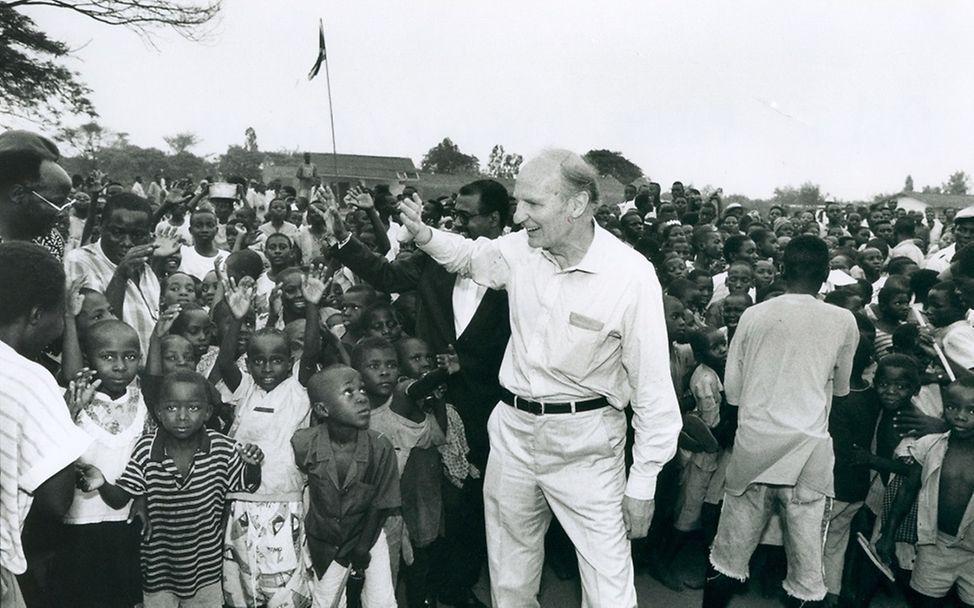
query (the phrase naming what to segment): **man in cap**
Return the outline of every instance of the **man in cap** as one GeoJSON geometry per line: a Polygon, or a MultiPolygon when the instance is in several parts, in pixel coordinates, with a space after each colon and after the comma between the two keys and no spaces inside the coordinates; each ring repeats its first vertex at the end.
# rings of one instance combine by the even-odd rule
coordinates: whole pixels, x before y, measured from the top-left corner
{"type": "Polygon", "coordinates": [[[961,210],[954,215],[952,230],[955,241],[951,245],[936,252],[927,260],[926,269],[942,272],[949,268],[952,259],[957,251],[974,242],[974,205],[961,210]]]}
{"type": "Polygon", "coordinates": [[[69,174],[57,164],[60,155],[58,149],[52,141],[35,133],[19,130],[11,130],[0,134],[0,241],[32,241],[46,247],[60,260],[64,253],[64,240],[54,226],[61,211],[67,204],[72,185],[69,174]]]}

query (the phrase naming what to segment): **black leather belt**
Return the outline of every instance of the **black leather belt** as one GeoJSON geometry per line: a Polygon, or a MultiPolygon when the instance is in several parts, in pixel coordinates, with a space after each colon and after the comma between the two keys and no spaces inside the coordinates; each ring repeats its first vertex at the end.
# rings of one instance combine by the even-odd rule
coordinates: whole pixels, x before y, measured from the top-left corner
{"type": "Polygon", "coordinates": [[[502,388],[501,393],[501,401],[517,409],[536,415],[580,413],[601,408],[609,405],[608,400],[604,397],[580,401],[568,402],[537,402],[522,398],[502,388]]]}

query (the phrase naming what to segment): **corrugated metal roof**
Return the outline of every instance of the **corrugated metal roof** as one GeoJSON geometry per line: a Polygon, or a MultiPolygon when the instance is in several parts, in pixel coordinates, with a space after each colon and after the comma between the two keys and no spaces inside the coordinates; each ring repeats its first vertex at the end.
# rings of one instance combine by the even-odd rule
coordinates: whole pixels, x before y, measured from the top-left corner
{"type": "Polygon", "coordinates": [[[902,198],[911,198],[922,202],[930,206],[938,208],[944,208],[951,207],[959,209],[965,207],[974,206],[974,195],[960,195],[912,192],[901,192],[894,197],[898,200],[902,198]]]}
{"type": "MultiPolygon", "coordinates": [[[[392,182],[418,179],[418,172],[411,158],[403,157],[395,157],[343,154],[337,154],[337,177],[344,178],[372,180],[382,180],[392,182]]],[[[317,167],[319,176],[326,178],[336,178],[336,156],[330,153],[311,153],[311,161],[317,167]]],[[[299,157],[288,163],[276,163],[267,168],[273,167],[273,173],[280,175],[290,170],[293,174],[304,160],[299,157]]]]}

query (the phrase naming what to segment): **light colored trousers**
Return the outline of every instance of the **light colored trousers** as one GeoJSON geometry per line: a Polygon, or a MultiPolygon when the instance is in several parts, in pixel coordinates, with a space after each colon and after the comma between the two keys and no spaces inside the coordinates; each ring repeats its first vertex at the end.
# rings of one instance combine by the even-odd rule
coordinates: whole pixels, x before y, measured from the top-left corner
{"type": "Polygon", "coordinates": [[[825,582],[828,592],[837,595],[841,594],[841,588],[845,556],[850,536],[850,531],[852,520],[862,507],[864,502],[849,503],[837,500],[833,500],[824,552],[824,564],[825,582]]]}
{"type": "Polygon", "coordinates": [[[494,409],[488,423],[491,450],[484,483],[486,529],[493,605],[500,608],[536,608],[544,556],[544,537],[553,512],[576,548],[582,585],[582,607],[629,608],[636,606],[631,550],[623,523],[622,502],[625,486],[624,451],[627,424],[624,412],[608,407],[576,414],[533,415],[500,402],[494,409]]]}
{"type": "MultiPolygon", "coordinates": [[[[363,608],[397,608],[395,593],[390,567],[389,550],[384,532],[380,532],[378,539],[370,551],[370,563],[365,572],[365,580],[361,596],[363,608]]],[[[320,579],[311,582],[312,608],[331,608],[339,591],[347,568],[333,561],[320,579]]],[[[343,590],[338,606],[342,608],[346,607],[345,593],[343,590]]]]}

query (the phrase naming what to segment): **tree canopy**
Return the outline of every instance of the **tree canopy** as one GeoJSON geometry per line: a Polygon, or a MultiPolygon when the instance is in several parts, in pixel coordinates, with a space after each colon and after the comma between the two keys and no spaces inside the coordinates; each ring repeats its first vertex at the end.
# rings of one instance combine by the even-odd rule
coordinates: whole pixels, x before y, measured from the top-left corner
{"type": "Polygon", "coordinates": [[[70,11],[104,24],[130,28],[147,39],[153,30],[160,28],[172,29],[189,39],[199,39],[206,34],[204,27],[220,10],[221,0],[11,0],[0,3],[0,115],[22,118],[50,126],[60,125],[65,114],[93,117],[98,116],[89,97],[91,92],[77,73],[62,63],[71,51],[65,43],[50,38],[38,28],[31,18],[18,10],[27,7],[45,7],[70,11]]]}
{"type": "Polygon", "coordinates": [[[603,149],[591,150],[584,155],[585,160],[592,164],[600,175],[611,175],[624,184],[628,184],[643,176],[643,170],[625,157],[620,152],[603,149]]]}
{"type": "Polygon", "coordinates": [[[433,147],[424,155],[421,165],[422,170],[434,173],[444,173],[448,174],[461,173],[477,173],[479,169],[479,161],[476,156],[464,154],[460,151],[458,146],[449,137],[445,139],[433,147]]]}

